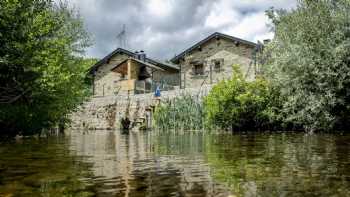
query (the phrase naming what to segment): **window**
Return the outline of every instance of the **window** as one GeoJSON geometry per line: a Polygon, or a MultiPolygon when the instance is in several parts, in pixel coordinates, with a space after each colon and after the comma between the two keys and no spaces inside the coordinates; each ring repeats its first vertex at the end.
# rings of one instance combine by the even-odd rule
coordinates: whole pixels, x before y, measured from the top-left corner
{"type": "Polygon", "coordinates": [[[221,62],[219,61],[215,61],[214,66],[214,70],[216,71],[220,71],[221,66],[221,62]]]}
{"type": "Polygon", "coordinates": [[[211,62],[213,62],[212,66],[213,64],[213,70],[217,72],[220,72],[222,69],[224,60],[222,59],[216,59],[211,62]]]}
{"type": "Polygon", "coordinates": [[[194,64],[193,71],[194,75],[204,75],[204,65],[202,64],[196,64],[195,66],[194,64]]]}

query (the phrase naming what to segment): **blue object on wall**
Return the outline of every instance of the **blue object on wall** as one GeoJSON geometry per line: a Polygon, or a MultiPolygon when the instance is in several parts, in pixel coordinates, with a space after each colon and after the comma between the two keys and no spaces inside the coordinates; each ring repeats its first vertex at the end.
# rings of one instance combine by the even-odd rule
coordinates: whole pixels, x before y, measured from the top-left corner
{"type": "Polygon", "coordinates": [[[158,85],[155,91],[155,97],[160,97],[161,95],[160,88],[158,85]]]}

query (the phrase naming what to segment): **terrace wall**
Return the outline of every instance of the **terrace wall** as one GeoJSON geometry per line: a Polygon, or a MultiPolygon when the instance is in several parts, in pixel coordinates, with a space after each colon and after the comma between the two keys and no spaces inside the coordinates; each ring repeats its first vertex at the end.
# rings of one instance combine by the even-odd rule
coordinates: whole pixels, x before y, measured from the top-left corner
{"type": "Polygon", "coordinates": [[[116,96],[94,97],[89,101],[80,106],[76,112],[72,113],[70,117],[71,121],[71,129],[82,129],[99,130],[112,129],[112,130],[120,128],[120,119],[125,117],[127,111],[132,121],[142,118],[150,118],[151,114],[148,113],[147,110],[158,104],[167,100],[184,95],[188,95],[197,96],[201,98],[209,93],[211,86],[204,86],[201,88],[197,88],[179,89],[161,92],[161,96],[159,100],[154,98],[153,93],[145,94],[141,94],[129,96],[121,95],[116,96]]]}

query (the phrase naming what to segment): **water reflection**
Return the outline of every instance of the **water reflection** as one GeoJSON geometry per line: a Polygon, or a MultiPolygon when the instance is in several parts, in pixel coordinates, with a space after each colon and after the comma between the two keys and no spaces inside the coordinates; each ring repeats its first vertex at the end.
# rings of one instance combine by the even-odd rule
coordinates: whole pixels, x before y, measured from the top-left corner
{"type": "Polygon", "coordinates": [[[205,155],[203,155],[203,138],[202,134],[180,135],[148,132],[132,133],[128,135],[123,135],[118,132],[107,132],[93,132],[86,134],[74,133],[71,138],[71,148],[78,155],[88,156],[87,162],[91,163],[95,182],[99,186],[97,191],[99,196],[229,196],[230,193],[228,188],[212,179],[209,166],[205,161],[205,155]]]}
{"type": "Polygon", "coordinates": [[[350,135],[315,134],[311,135],[290,133],[284,134],[208,134],[196,132],[186,132],[181,134],[174,132],[137,132],[126,135],[116,131],[98,131],[92,132],[74,131],[70,136],[25,140],[18,142],[0,142],[0,196],[142,196],[270,196],[350,196],[350,135]]]}
{"type": "Polygon", "coordinates": [[[75,156],[71,156],[67,146],[68,139],[57,137],[58,138],[40,139],[26,139],[15,142],[0,142],[0,196],[8,197],[21,196],[69,196],[94,196],[93,189],[88,185],[84,183],[83,179],[92,175],[89,170],[90,166],[86,163],[80,162],[81,158],[75,156]]]}
{"type": "Polygon", "coordinates": [[[207,154],[208,162],[214,170],[213,176],[219,181],[227,183],[235,194],[241,196],[350,196],[350,169],[349,150],[350,140],[349,136],[341,136],[322,134],[315,135],[297,134],[261,135],[220,135],[216,137],[210,137],[207,154]]]}

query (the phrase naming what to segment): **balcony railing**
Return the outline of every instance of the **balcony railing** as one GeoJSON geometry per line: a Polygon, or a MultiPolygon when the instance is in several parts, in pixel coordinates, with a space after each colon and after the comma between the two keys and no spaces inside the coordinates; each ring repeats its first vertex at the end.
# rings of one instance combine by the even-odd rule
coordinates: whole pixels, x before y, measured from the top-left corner
{"type": "Polygon", "coordinates": [[[135,94],[142,94],[155,92],[156,89],[159,85],[160,90],[163,91],[173,90],[176,88],[172,85],[170,85],[163,82],[147,82],[143,80],[137,80],[139,81],[135,81],[135,94]]]}

